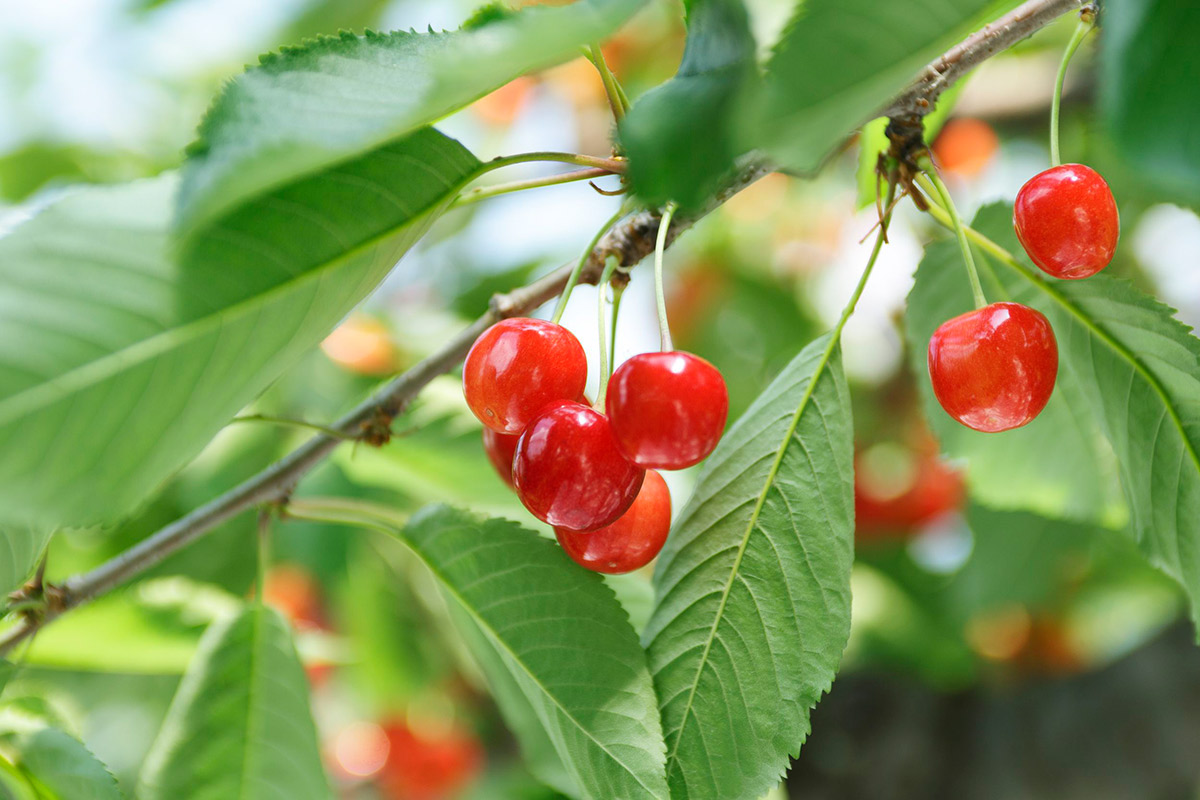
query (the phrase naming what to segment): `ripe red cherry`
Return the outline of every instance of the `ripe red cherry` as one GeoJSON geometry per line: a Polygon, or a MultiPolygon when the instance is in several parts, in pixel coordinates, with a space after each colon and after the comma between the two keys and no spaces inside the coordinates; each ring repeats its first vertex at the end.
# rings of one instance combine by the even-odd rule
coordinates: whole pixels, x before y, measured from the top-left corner
{"type": "Polygon", "coordinates": [[[646,474],[642,487],[630,508],[614,523],[590,532],[579,532],[560,527],[555,528],[557,539],[570,558],[580,565],[592,571],[613,574],[630,572],[648,564],[661,550],[668,536],[671,520],[671,501],[667,486],[660,474],[650,469],[646,474]]]}
{"type": "Polygon", "coordinates": [[[578,531],[593,530],[615,522],[632,504],[642,484],[645,471],[628,461],[620,451],[607,418],[590,407],[571,401],[560,401],[544,408],[520,437],[513,463],[513,476],[519,497],[530,512],[544,522],[578,531]]]}
{"type": "Polygon", "coordinates": [[[626,456],[643,468],[681,469],[697,463],[710,454],[721,438],[728,413],[728,395],[726,385],[720,371],[707,361],[689,353],[673,351],[641,354],[630,358],[613,373],[607,388],[606,410],[612,421],[613,430],[626,456]]]}
{"type": "Polygon", "coordinates": [[[515,488],[512,475],[513,459],[519,436],[498,433],[490,428],[485,427],[482,434],[484,450],[490,462],[503,481],[511,488],[515,488]]]}
{"type": "Polygon", "coordinates": [[[515,318],[502,321],[492,326],[477,339],[466,358],[463,374],[464,393],[469,407],[484,425],[500,433],[519,434],[539,411],[550,402],[563,399],[573,400],[582,396],[587,376],[587,362],[583,348],[573,334],[561,326],[547,321],[527,318],[515,318]]]}
{"type": "Polygon", "coordinates": [[[1058,365],[1057,343],[1049,322],[1040,312],[1021,304],[1001,302],[960,315],[942,324],[931,337],[928,350],[928,366],[935,395],[946,412],[966,426],[984,432],[998,432],[1023,426],[1035,418],[1048,402],[1056,380],[1058,365]]]}
{"type": "Polygon", "coordinates": [[[1064,164],[1036,174],[1019,190],[1014,207],[1014,226],[1020,242],[1034,263],[1047,273],[1058,278],[1079,279],[1094,275],[1110,263],[1117,245],[1119,234],[1118,211],[1110,188],[1101,176],[1089,167],[1078,164],[1064,164]]]}

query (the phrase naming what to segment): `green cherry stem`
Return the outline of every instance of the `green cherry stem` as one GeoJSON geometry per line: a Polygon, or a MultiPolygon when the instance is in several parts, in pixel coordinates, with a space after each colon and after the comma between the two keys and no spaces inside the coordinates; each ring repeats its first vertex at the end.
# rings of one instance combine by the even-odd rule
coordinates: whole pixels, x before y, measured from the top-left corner
{"type": "Polygon", "coordinates": [[[230,424],[235,423],[259,422],[296,427],[319,432],[327,436],[348,441],[356,441],[358,437],[344,433],[330,427],[297,419],[293,419],[262,414],[254,414],[234,417],[230,420],[230,424]]]}
{"type": "Polygon", "coordinates": [[[629,209],[627,203],[623,203],[614,215],[605,222],[585,248],[576,266],[570,275],[556,305],[551,321],[556,324],[560,322],[565,310],[571,293],[577,284],[594,249],[606,232],[612,228],[619,220],[627,214],[629,209]]]}
{"type": "Polygon", "coordinates": [[[622,280],[621,285],[613,287],[613,297],[611,307],[611,320],[609,340],[609,353],[610,375],[616,364],[616,346],[617,328],[619,313],[621,302],[626,285],[622,280]]]}
{"type": "MultiPolygon", "coordinates": [[[[619,259],[615,255],[611,255],[606,258],[605,267],[597,286],[597,312],[599,328],[599,384],[594,405],[595,409],[603,414],[608,381],[610,375],[611,363],[609,356],[610,339],[607,334],[607,327],[605,317],[605,290],[619,263],[619,259]]],[[[613,335],[611,340],[615,348],[615,330],[616,310],[614,306],[613,315],[613,335]]]]}
{"type": "Polygon", "coordinates": [[[1068,43],[1058,70],[1052,100],[1050,116],[1050,148],[1052,167],[1061,165],[1059,142],[1059,126],[1061,99],[1064,82],[1069,63],[1073,55],[1083,40],[1094,26],[1093,16],[1086,8],[1081,15],[1080,21],[1073,33],[1068,43]]]}
{"type": "Polygon", "coordinates": [[[611,173],[625,174],[626,168],[626,163],[623,159],[592,156],[570,153],[550,151],[537,151],[495,158],[483,164],[481,172],[488,172],[497,169],[517,164],[536,162],[554,162],[571,164],[582,167],[599,168],[611,173]]]}
{"type": "Polygon", "coordinates": [[[887,229],[892,211],[897,185],[895,178],[889,180],[886,197],[881,207],[884,211],[878,225],[878,230],[873,248],[863,272],[849,300],[843,310],[832,332],[830,344],[825,356],[827,360],[833,346],[839,341],[843,329],[854,312],[872,273],[883,245],[887,240],[887,229]]]}
{"type": "Polygon", "coordinates": [[[561,174],[478,187],[463,193],[451,204],[452,209],[497,196],[514,192],[593,179],[614,174],[605,168],[592,167],[561,174]]]}
{"type": "Polygon", "coordinates": [[[928,177],[937,194],[941,199],[941,204],[950,216],[956,236],[966,267],[974,298],[975,306],[979,310],[987,305],[971,249],[965,233],[963,225],[949,192],[939,176],[931,159],[926,155],[919,159],[918,165],[928,177]]]}
{"type": "Polygon", "coordinates": [[[665,299],[663,276],[663,257],[670,225],[676,209],[673,203],[665,208],[660,221],[656,242],[654,261],[655,288],[662,352],[668,352],[674,349],[670,332],[665,299]]]}
{"type": "Polygon", "coordinates": [[[628,102],[615,77],[609,68],[600,47],[594,44],[589,47],[588,58],[598,71],[602,81],[614,119],[619,123],[623,118],[628,108],[628,102]]]}

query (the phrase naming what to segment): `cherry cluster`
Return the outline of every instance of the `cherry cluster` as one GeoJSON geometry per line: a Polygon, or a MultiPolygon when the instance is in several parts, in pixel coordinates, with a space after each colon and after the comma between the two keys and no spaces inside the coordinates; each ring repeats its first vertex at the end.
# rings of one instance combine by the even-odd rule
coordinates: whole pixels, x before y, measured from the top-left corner
{"type": "MultiPolygon", "coordinates": [[[[982,432],[998,432],[1020,427],[1032,421],[1045,407],[1054,388],[1058,367],[1058,347],[1051,325],[1042,313],[1019,303],[999,301],[943,322],[931,338],[928,350],[928,364],[934,392],[943,408],[960,423],[982,432]]],[[[1116,249],[1119,233],[1118,211],[1111,191],[1101,175],[1082,164],[1062,164],[1037,174],[1019,190],[1014,208],[1014,227],[1024,249],[1037,266],[1056,279],[1078,279],[1092,276],[1109,264],[1116,249]]]]}
{"type": "Polygon", "coordinates": [[[537,319],[513,318],[495,324],[477,339],[464,362],[463,383],[467,405],[485,426],[483,438],[488,458],[534,516],[553,526],[559,543],[573,560],[592,571],[621,574],[644,566],[658,554],[666,540],[671,520],[671,497],[658,469],[681,469],[696,464],[711,453],[722,435],[729,406],[725,380],[712,364],[692,354],[676,351],[640,354],[628,360],[614,372],[608,384],[602,412],[589,405],[584,395],[587,373],[586,355],[577,338],[561,325],[537,319]]]}

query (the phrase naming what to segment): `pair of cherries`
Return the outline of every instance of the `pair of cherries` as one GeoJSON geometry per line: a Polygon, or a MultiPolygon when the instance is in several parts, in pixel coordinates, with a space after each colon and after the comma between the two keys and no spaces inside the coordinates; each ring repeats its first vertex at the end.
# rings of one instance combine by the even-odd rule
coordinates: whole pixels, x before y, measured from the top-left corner
{"type": "MultiPolygon", "coordinates": [[[[1045,407],[1054,388],[1058,367],[1058,346],[1049,321],[1040,312],[1021,304],[1001,301],[951,319],[938,327],[929,343],[928,364],[934,392],[943,408],[960,423],[982,432],[998,432],[1020,427],[1032,421],[1045,407]]],[[[1014,208],[1014,227],[1021,244],[1034,263],[1046,273],[1060,279],[1082,279],[1096,274],[1111,262],[1119,236],[1119,218],[1112,192],[1100,174],[1082,164],[1063,164],[1037,174],[1019,190],[1014,208]]]]}
{"type": "Polygon", "coordinates": [[[671,522],[670,494],[657,469],[681,469],[698,463],[713,451],[723,432],[728,408],[727,390],[721,374],[713,365],[694,355],[677,351],[641,354],[626,361],[611,375],[605,399],[605,414],[589,406],[583,396],[588,366],[582,345],[566,328],[540,319],[513,318],[496,323],[477,339],[466,359],[463,372],[464,392],[469,407],[484,425],[484,447],[493,465],[534,516],[554,527],[558,541],[573,560],[594,572],[627,573],[650,562],[664,545],[671,522]]]}

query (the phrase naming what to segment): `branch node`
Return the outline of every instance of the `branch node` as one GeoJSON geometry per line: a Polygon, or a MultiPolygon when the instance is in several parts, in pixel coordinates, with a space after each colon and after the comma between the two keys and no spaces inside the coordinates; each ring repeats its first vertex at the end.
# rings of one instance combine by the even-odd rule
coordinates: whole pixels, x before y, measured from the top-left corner
{"type": "Polygon", "coordinates": [[[392,438],[391,426],[396,414],[387,408],[380,406],[375,408],[371,416],[361,423],[359,439],[370,446],[381,447],[387,444],[392,438]]]}

